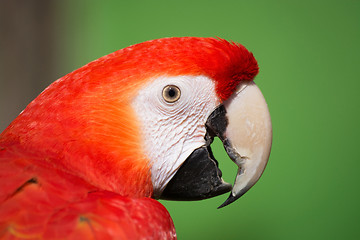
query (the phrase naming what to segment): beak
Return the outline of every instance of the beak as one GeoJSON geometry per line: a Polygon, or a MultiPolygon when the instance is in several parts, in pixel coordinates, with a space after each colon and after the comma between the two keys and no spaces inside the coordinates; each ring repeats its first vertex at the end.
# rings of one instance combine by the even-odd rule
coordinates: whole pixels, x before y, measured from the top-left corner
{"type": "Polygon", "coordinates": [[[227,100],[213,111],[208,118],[206,124],[207,133],[205,137],[206,144],[193,152],[182,165],[163,191],[160,198],[171,200],[200,200],[216,196],[231,191],[230,196],[219,208],[223,207],[235,201],[248,191],[258,180],[262,174],[266,166],[270,154],[272,139],[272,129],[270,116],[266,102],[259,88],[252,82],[244,82],[239,85],[237,91],[227,100]],[[230,158],[238,167],[237,175],[233,186],[223,181],[221,172],[211,150],[210,145],[215,137],[219,137],[223,144],[226,151],[230,158]]]}

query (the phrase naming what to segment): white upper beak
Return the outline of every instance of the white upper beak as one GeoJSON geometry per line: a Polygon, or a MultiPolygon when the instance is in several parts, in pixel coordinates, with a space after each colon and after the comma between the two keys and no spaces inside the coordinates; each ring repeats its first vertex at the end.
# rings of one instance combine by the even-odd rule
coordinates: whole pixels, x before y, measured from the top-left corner
{"type": "Polygon", "coordinates": [[[224,104],[227,113],[228,125],[224,136],[229,142],[231,146],[226,149],[229,155],[238,167],[238,172],[230,196],[220,207],[226,206],[240,197],[256,183],[262,174],[266,166],[270,153],[272,142],[272,128],[270,116],[267,104],[260,90],[254,82],[243,82],[238,88],[237,92],[229,99],[224,104]]]}

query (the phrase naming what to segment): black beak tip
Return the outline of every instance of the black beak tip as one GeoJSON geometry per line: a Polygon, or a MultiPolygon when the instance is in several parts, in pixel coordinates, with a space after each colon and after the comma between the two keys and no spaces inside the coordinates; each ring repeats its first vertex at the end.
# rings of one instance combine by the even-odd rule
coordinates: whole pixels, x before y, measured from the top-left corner
{"type": "Polygon", "coordinates": [[[232,203],[238,199],[246,193],[250,188],[251,187],[247,187],[243,189],[238,193],[234,196],[232,192],[231,192],[229,196],[225,201],[225,202],[220,205],[217,209],[223,208],[224,207],[232,203]]]}
{"type": "Polygon", "coordinates": [[[224,207],[230,204],[236,200],[238,199],[232,195],[232,194],[231,192],[229,196],[225,201],[225,202],[220,205],[217,209],[223,208],[224,207]]]}

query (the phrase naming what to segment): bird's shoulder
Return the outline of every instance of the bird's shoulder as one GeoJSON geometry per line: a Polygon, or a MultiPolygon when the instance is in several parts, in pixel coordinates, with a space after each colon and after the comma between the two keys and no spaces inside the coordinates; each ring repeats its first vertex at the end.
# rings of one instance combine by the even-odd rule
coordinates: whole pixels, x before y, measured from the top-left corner
{"type": "Polygon", "coordinates": [[[13,154],[5,149],[0,150],[0,239],[21,239],[25,238],[34,239],[176,239],[176,234],[172,220],[167,210],[156,200],[149,198],[133,198],[129,196],[124,196],[111,192],[98,189],[76,176],[55,169],[51,169],[51,165],[40,162],[18,154],[13,154]]]}

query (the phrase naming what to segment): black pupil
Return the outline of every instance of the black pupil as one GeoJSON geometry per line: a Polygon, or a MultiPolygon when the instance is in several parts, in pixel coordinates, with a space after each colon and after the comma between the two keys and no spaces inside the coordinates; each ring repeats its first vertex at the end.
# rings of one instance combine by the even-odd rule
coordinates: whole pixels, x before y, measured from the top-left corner
{"type": "Polygon", "coordinates": [[[173,98],[176,94],[176,92],[173,88],[169,88],[168,93],[169,97],[173,98]]]}

